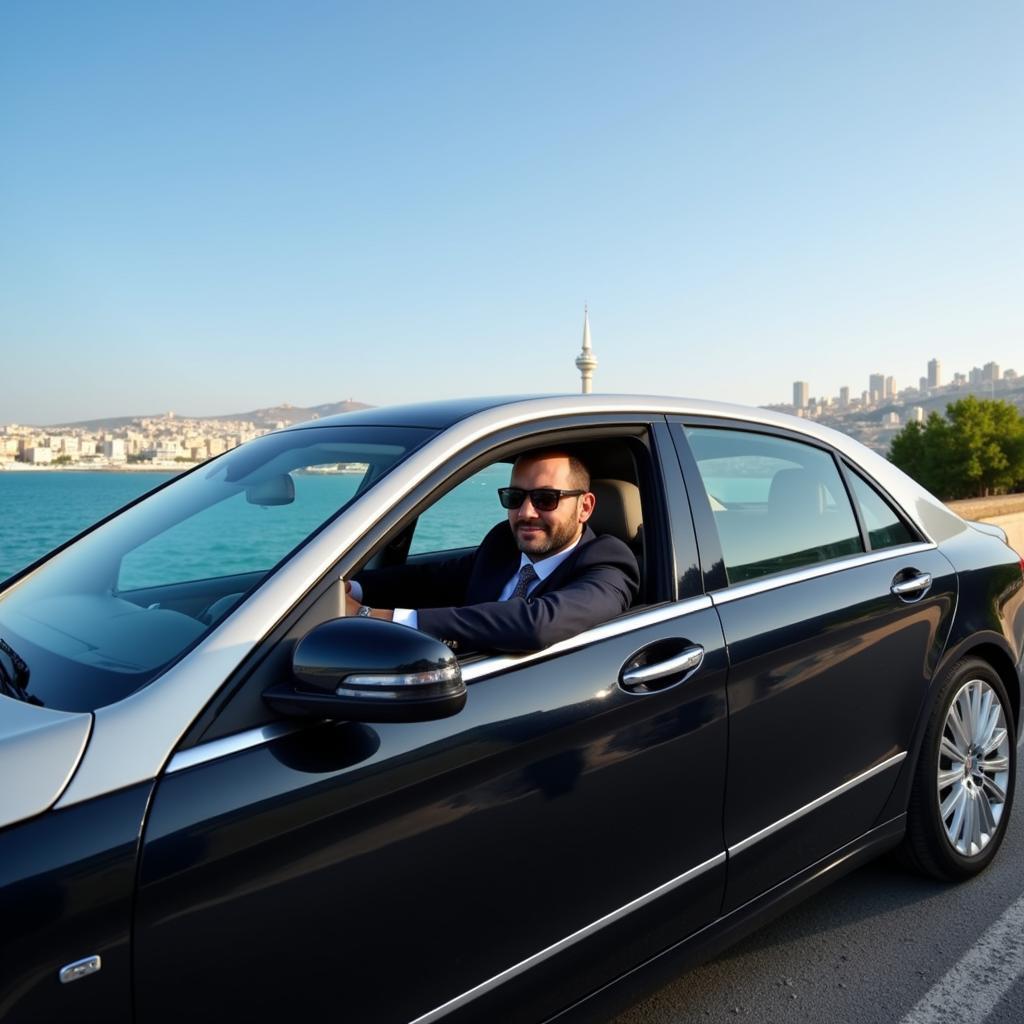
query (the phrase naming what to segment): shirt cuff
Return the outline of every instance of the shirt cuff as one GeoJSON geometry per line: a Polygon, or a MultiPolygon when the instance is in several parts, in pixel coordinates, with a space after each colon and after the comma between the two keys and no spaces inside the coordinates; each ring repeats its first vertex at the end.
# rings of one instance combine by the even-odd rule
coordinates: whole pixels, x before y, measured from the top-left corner
{"type": "Polygon", "coordinates": [[[416,610],[395,608],[393,612],[393,621],[414,629],[418,629],[418,615],[416,610]]]}

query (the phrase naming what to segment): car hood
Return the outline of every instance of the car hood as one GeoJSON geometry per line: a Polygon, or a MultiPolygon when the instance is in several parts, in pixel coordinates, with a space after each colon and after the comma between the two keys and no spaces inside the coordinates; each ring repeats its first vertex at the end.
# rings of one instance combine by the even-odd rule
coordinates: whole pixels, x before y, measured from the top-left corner
{"type": "Polygon", "coordinates": [[[86,747],[92,726],[93,714],[61,712],[28,704],[10,697],[0,696],[0,828],[43,812],[55,803],[72,777],[86,747]]]}

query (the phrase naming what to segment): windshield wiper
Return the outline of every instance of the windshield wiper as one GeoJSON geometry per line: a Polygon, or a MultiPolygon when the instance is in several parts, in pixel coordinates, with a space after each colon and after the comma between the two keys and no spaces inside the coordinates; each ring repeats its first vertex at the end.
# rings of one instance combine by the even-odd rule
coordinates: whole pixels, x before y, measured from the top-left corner
{"type": "Polygon", "coordinates": [[[30,670],[28,665],[6,641],[0,638],[0,692],[25,702],[41,706],[43,702],[28,693],[27,686],[30,675],[30,670]]]}

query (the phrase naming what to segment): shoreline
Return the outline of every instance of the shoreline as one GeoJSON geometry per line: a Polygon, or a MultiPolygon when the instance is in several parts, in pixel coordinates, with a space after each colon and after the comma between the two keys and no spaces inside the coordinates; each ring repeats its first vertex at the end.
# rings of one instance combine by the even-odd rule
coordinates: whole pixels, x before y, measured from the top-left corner
{"type": "Polygon", "coordinates": [[[0,464],[0,472],[26,473],[51,472],[106,472],[123,473],[146,472],[181,473],[200,464],[191,462],[178,464],[156,463],[149,464],[93,465],[74,464],[70,465],[36,465],[21,463],[0,464]]]}

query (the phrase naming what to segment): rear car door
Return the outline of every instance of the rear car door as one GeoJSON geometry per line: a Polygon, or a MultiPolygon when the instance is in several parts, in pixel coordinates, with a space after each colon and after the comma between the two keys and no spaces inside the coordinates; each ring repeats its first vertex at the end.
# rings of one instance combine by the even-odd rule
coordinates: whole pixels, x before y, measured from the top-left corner
{"type": "MultiPolygon", "coordinates": [[[[382,1023],[439,1020],[534,1020],[564,1006],[712,920],[719,913],[724,885],[722,810],[726,763],[725,648],[719,620],[709,598],[694,591],[697,575],[693,529],[673,446],[663,422],[636,428],[650,462],[645,499],[646,565],[661,564],[668,586],[620,618],[534,655],[484,658],[463,666],[470,693],[464,710],[451,719],[410,724],[324,723],[297,729],[288,722],[263,722],[225,732],[217,722],[232,721],[233,697],[197,744],[176,754],[154,795],[143,844],[135,932],[137,1019],[141,1022],[304,1015],[318,1011],[382,1023]],[[685,659],[672,671],[673,659],[696,647],[704,652],[697,668],[685,659]]],[[[236,699],[287,673],[289,640],[282,637],[236,699]]]]}
{"type": "Polygon", "coordinates": [[[777,430],[740,429],[726,422],[690,420],[672,424],[698,521],[704,559],[729,651],[730,671],[728,686],[730,733],[725,822],[729,869],[725,909],[733,909],[875,828],[906,758],[927,688],[949,633],[956,597],[956,577],[948,561],[904,520],[885,495],[825,446],[777,430]]]}

